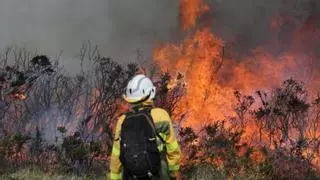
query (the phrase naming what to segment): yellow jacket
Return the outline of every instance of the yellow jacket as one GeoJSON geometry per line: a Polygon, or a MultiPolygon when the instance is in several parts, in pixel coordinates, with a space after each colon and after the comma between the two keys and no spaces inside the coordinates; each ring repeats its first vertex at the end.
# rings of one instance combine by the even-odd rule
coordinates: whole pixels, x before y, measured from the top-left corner
{"type": "MultiPolygon", "coordinates": [[[[156,130],[166,143],[166,159],[168,163],[168,169],[171,176],[175,176],[176,172],[178,172],[179,168],[181,155],[181,151],[176,138],[175,134],[169,114],[163,109],[159,108],[153,108],[151,111],[151,115],[156,127],[156,130]]],[[[114,139],[111,157],[110,168],[110,180],[118,180],[122,179],[122,165],[119,159],[120,153],[120,145],[119,138],[122,124],[125,118],[125,115],[122,115],[118,120],[116,126],[114,139]]],[[[158,148],[160,152],[163,152],[164,146],[160,139],[158,137],[158,148]]]]}

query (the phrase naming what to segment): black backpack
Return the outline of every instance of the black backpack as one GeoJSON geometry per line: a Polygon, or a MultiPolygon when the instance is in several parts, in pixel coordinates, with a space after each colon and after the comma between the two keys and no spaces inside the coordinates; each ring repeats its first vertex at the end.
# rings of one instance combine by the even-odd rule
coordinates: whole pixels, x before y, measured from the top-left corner
{"type": "Polygon", "coordinates": [[[143,178],[149,178],[158,176],[161,164],[160,155],[158,148],[156,137],[158,137],[163,142],[164,142],[162,138],[157,134],[154,123],[150,114],[151,108],[145,109],[127,113],[125,119],[122,124],[120,135],[120,160],[124,168],[124,173],[130,175],[136,179],[143,178]]]}

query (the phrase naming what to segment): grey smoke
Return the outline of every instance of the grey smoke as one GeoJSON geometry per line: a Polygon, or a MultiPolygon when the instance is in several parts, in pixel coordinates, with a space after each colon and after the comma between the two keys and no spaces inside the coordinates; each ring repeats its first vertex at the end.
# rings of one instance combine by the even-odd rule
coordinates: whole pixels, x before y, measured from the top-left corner
{"type": "MultiPolygon", "coordinates": [[[[232,41],[237,37],[238,45],[238,49],[243,52],[247,51],[259,45],[265,45],[272,37],[270,30],[270,23],[272,16],[279,15],[286,17],[291,17],[296,20],[297,24],[289,24],[284,27],[279,37],[280,40],[285,40],[292,30],[305,22],[311,14],[320,13],[320,1],[316,0],[210,0],[211,5],[214,9],[214,21],[213,28],[215,32],[227,42],[232,41]]],[[[320,22],[320,17],[317,18],[320,22]]]]}
{"type": "MultiPolygon", "coordinates": [[[[319,33],[312,30],[305,31],[303,28],[312,20],[319,30],[320,26],[320,0],[209,0],[213,9],[214,22],[212,28],[217,35],[223,38],[226,43],[233,44],[227,47],[225,53],[234,56],[235,52],[242,57],[231,58],[234,60],[244,60],[243,55],[247,55],[250,57],[251,50],[259,46],[263,46],[269,53],[275,57],[274,61],[281,61],[281,56],[292,49],[293,32],[300,32],[303,37],[307,32],[310,36],[302,41],[298,42],[300,48],[294,49],[295,55],[295,59],[297,64],[297,69],[293,68],[287,72],[283,72],[283,80],[292,77],[314,87],[319,77],[316,73],[320,68],[320,62],[318,58],[314,58],[310,64],[311,60],[310,55],[315,55],[320,58],[319,47],[320,49],[319,37],[319,33]],[[284,23],[280,30],[277,34],[272,32],[270,26],[272,18],[277,15],[286,18],[294,20],[284,23]],[[278,40],[279,46],[275,46],[275,40],[278,40]]],[[[231,75],[223,74],[223,78],[232,79],[231,75]]],[[[225,67],[226,72],[231,73],[229,67],[225,67]]]]}
{"type": "Polygon", "coordinates": [[[178,12],[178,1],[166,0],[81,0],[1,0],[0,5],[0,50],[9,45],[15,45],[24,46],[31,50],[37,50],[38,52],[45,53],[51,56],[58,54],[63,50],[64,64],[69,70],[73,71],[75,66],[78,62],[73,59],[77,54],[83,42],[89,40],[94,44],[99,45],[101,50],[101,55],[110,56],[122,62],[136,61],[136,50],[139,49],[144,52],[145,59],[150,59],[152,47],[156,41],[168,41],[177,28],[178,22],[177,16],[178,12]]]}

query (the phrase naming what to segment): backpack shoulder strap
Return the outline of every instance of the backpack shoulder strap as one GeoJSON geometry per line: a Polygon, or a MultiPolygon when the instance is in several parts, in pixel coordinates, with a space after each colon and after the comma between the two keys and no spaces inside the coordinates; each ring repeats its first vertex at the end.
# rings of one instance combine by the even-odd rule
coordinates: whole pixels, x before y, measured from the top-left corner
{"type": "Polygon", "coordinates": [[[151,112],[152,108],[146,108],[141,111],[144,111],[149,118],[147,118],[148,123],[149,123],[153,130],[155,134],[162,142],[163,143],[165,144],[165,142],[163,138],[157,133],[155,125],[153,120],[151,116],[151,112]]]}

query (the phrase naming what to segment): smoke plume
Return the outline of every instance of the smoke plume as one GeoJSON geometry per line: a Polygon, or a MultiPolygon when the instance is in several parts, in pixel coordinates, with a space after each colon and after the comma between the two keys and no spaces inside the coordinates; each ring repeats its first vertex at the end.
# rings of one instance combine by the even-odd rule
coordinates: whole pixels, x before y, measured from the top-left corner
{"type": "Polygon", "coordinates": [[[79,51],[83,42],[89,40],[95,45],[99,45],[102,55],[109,56],[122,62],[130,62],[135,61],[137,55],[136,50],[139,49],[143,52],[146,59],[150,58],[153,44],[157,41],[168,41],[177,29],[178,21],[177,15],[179,2],[170,0],[103,0],[53,0],[2,0],[0,3],[0,22],[1,26],[0,41],[0,48],[2,49],[10,45],[25,46],[27,49],[47,54],[52,56],[58,54],[63,50],[64,64],[71,72],[75,70],[75,65],[79,63],[74,58],[79,51]]]}

